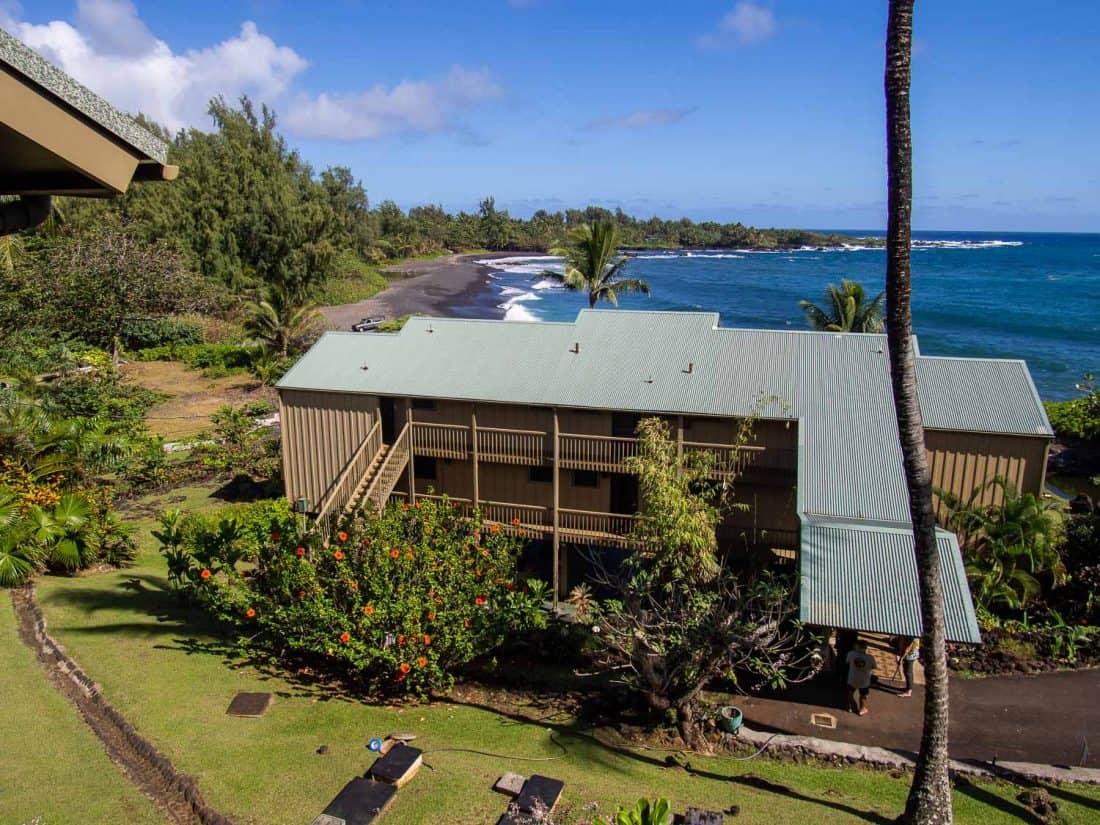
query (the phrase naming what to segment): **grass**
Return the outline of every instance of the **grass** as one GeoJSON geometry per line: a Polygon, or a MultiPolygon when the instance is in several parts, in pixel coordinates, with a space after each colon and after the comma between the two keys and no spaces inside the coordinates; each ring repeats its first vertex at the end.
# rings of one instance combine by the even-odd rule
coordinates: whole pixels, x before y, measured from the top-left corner
{"type": "MultiPolygon", "coordinates": [[[[134,569],[87,577],[42,579],[38,592],[52,632],[102,687],[113,704],[185,772],[196,776],[206,800],[239,823],[288,823],[310,821],[352,776],[363,773],[373,759],[365,747],[369,738],[400,730],[416,733],[429,766],[400,792],[385,820],[392,825],[425,822],[492,822],[505,810],[507,800],[489,789],[504,770],[552,775],[566,781],[565,801],[577,807],[596,799],[605,811],[644,795],[667,795],[679,810],[691,805],[720,809],[740,805],[739,823],[884,821],[901,812],[909,780],[860,769],[837,769],[766,759],[740,761],[692,756],[693,771],[663,767],[664,753],[607,747],[570,728],[567,719],[553,719],[568,755],[555,761],[537,762],[436,750],[443,748],[469,748],[541,759],[561,754],[545,727],[509,719],[489,708],[446,702],[405,706],[371,705],[258,671],[229,657],[210,630],[178,606],[166,588],[165,568],[148,534],[154,511],[164,506],[208,510],[221,506],[208,487],[195,486],[141,504],[142,553],[134,569]],[[239,689],[275,692],[276,702],[262,720],[225,717],[225,707],[239,689]],[[329,747],[325,756],[315,753],[321,743],[329,747]]],[[[956,822],[1013,823],[1032,820],[1014,797],[1019,789],[1003,783],[982,783],[955,792],[956,822]]],[[[1052,790],[1059,795],[1061,821],[1069,825],[1094,821],[1100,802],[1100,790],[1069,788],[1052,790]]],[[[50,738],[78,739],[69,725],[50,738]]]]}
{"type": "Polygon", "coordinates": [[[151,432],[170,440],[194,437],[211,428],[210,416],[221,406],[227,404],[237,405],[260,400],[272,401],[275,393],[270,388],[258,387],[256,379],[246,374],[237,374],[214,378],[210,378],[178,361],[134,362],[124,365],[123,374],[131,381],[145,388],[169,395],[168,399],[152,407],[147,414],[147,424],[151,432]]]}
{"type": "Polygon", "coordinates": [[[141,795],[110,761],[96,738],[69,703],[49,685],[45,672],[38,664],[32,652],[18,640],[14,614],[8,593],[0,594],[0,696],[5,697],[0,722],[0,823],[24,823],[39,815],[44,825],[79,825],[102,822],[151,824],[164,822],[148,799],[141,795]]]}

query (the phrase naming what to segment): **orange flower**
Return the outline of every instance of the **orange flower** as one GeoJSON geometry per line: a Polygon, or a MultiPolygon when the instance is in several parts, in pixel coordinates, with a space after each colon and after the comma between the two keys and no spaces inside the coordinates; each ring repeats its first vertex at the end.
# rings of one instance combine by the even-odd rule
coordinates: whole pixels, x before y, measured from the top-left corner
{"type": "Polygon", "coordinates": [[[410,506],[406,503],[402,503],[402,510],[404,511],[408,511],[409,507],[410,506]]]}
{"type": "Polygon", "coordinates": [[[399,682],[404,681],[407,675],[403,672],[401,672],[396,675],[396,680],[399,682]]]}
{"type": "Polygon", "coordinates": [[[475,598],[475,603],[477,606],[481,606],[485,604],[486,600],[485,596],[480,595],[475,598]]]}
{"type": "Polygon", "coordinates": [[[344,555],[341,550],[336,550],[333,554],[333,558],[337,561],[341,561],[344,559],[344,555]]]}
{"type": "Polygon", "coordinates": [[[512,519],[511,524],[514,526],[519,526],[521,522],[519,518],[517,517],[512,519]]]}
{"type": "Polygon", "coordinates": [[[417,658],[417,663],[419,667],[424,668],[427,664],[427,660],[424,656],[417,658]]]}
{"type": "Polygon", "coordinates": [[[373,605],[367,605],[363,607],[363,613],[366,615],[372,615],[374,611],[373,605]]]}
{"type": "Polygon", "coordinates": [[[407,549],[405,554],[407,559],[413,559],[414,555],[411,549],[407,549]]]}
{"type": "Polygon", "coordinates": [[[431,636],[429,635],[425,635],[424,638],[424,643],[426,646],[430,646],[432,642],[431,636]]]}
{"type": "Polygon", "coordinates": [[[298,593],[298,599],[303,601],[306,595],[306,591],[301,589],[298,593]]]}
{"type": "Polygon", "coordinates": [[[298,557],[300,557],[304,556],[306,551],[304,547],[300,546],[296,548],[295,552],[298,557]]]}
{"type": "Polygon", "coordinates": [[[407,674],[411,670],[411,666],[407,663],[403,662],[399,667],[400,672],[403,674],[407,674]]]}
{"type": "Polygon", "coordinates": [[[406,643],[406,637],[403,635],[399,635],[398,640],[399,647],[400,646],[404,646],[406,643]]]}
{"type": "Polygon", "coordinates": [[[210,570],[203,568],[200,573],[200,577],[204,580],[209,579],[212,575],[210,570]]]}
{"type": "Polygon", "coordinates": [[[276,531],[271,533],[271,540],[274,542],[278,542],[281,538],[281,534],[276,531]]]}
{"type": "Polygon", "coordinates": [[[393,548],[395,549],[392,549],[390,554],[392,558],[396,559],[400,556],[400,552],[397,548],[393,548]]]}
{"type": "Polygon", "coordinates": [[[342,531],[337,534],[338,540],[342,542],[346,541],[348,537],[348,533],[342,531]]]}
{"type": "Polygon", "coordinates": [[[470,619],[465,619],[463,623],[464,628],[470,628],[471,624],[469,620],[470,619]]]}
{"type": "Polygon", "coordinates": [[[256,615],[256,610],[253,608],[248,608],[245,613],[246,617],[250,618],[254,618],[256,615]]]}
{"type": "Polygon", "coordinates": [[[475,576],[479,578],[482,574],[482,572],[480,568],[476,568],[475,571],[475,576]]]}
{"type": "Polygon", "coordinates": [[[427,616],[427,620],[430,621],[434,621],[437,615],[433,612],[429,612],[427,616]]]}
{"type": "Polygon", "coordinates": [[[514,592],[516,588],[515,584],[511,582],[507,582],[505,585],[506,589],[510,592],[514,592]]]}
{"type": "Polygon", "coordinates": [[[495,523],[493,523],[491,527],[491,532],[494,533],[499,533],[500,528],[499,524],[495,523]]]}
{"type": "Polygon", "coordinates": [[[490,554],[488,550],[482,550],[481,552],[481,556],[485,558],[488,558],[490,554]]]}
{"type": "Polygon", "coordinates": [[[369,538],[364,538],[363,542],[363,546],[368,548],[371,544],[371,539],[369,538]]]}
{"type": "Polygon", "coordinates": [[[345,631],[345,632],[341,633],[339,637],[340,642],[344,644],[349,644],[351,637],[349,633],[345,631]]]}
{"type": "Polygon", "coordinates": [[[416,501],[414,505],[416,509],[420,509],[422,505],[423,504],[419,501],[416,501]]]}
{"type": "Polygon", "coordinates": [[[350,584],[351,589],[354,591],[358,592],[359,588],[358,582],[354,581],[353,580],[350,584]]]}

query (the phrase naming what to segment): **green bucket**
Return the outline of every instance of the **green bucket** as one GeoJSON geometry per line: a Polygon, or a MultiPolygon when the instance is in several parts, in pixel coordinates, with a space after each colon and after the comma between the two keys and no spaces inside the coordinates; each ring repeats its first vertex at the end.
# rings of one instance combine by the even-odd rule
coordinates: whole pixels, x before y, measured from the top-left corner
{"type": "Polygon", "coordinates": [[[741,710],[735,706],[724,706],[719,709],[717,717],[717,724],[720,730],[733,734],[737,734],[742,726],[743,718],[743,714],[741,710]]]}

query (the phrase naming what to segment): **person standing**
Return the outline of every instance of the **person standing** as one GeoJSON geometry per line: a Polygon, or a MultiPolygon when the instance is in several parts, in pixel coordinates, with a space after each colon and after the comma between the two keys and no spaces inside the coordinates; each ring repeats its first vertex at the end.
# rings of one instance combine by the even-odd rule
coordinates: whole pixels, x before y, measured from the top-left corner
{"type": "Polygon", "coordinates": [[[876,667],[875,659],[867,651],[867,644],[862,641],[856,641],[853,650],[846,656],[846,663],[848,667],[847,684],[849,690],[848,701],[848,710],[862,716],[868,714],[867,700],[872,679],[872,674],[876,667]]]}
{"type": "Polygon", "coordinates": [[[903,670],[905,682],[905,690],[897,695],[901,698],[907,698],[912,696],[912,690],[914,682],[914,669],[920,655],[920,638],[911,638],[899,654],[899,663],[903,670]]]}

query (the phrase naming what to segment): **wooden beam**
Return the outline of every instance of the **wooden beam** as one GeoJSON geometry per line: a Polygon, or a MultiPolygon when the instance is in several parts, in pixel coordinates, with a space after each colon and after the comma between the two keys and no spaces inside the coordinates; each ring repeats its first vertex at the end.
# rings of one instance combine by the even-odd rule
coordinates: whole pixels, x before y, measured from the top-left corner
{"type": "Polygon", "coordinates": [[[408,430],[407,436],[408,452],[407,476],[409,489],[410,503],[415,504],[416,498],[414,460],[415,454],[414,450],[413,425],[413,417],[411,403],[411,399],[406,398],[406,426],[408,430]]]}
{"type": "Polygon", "coordinates": [[[560,499],[560,474],[559,470],[560,462],[560,438],[558,410],[554,407],[553,414],[553,526],[552,542],[553,550],[553,599],[552,603],[554,611],[558,610],[559,590],[561,585],[559,572],[560,553],[559,507],[560,499]]]}
{"type": "Polygon", "coordinates": [[[476,510],[479,506],[480,499],[479,492],[479,463],[478,434],[476,412],[476,405],[471,405],[471,429],[470,427],[473,483],[473,505],[476,510]]]}
{"type": "Polygon", "coordinates": [[[0,71],[0,100],[4,101],[2,115],[4,125],[62,161],[74,170],[96,182],[111,193],[126,192],[140,160],[135,150],[128,150],[50,98],[5,71],[0,71]]]}

